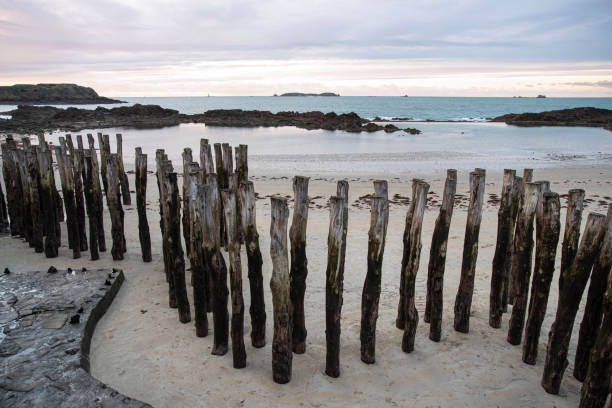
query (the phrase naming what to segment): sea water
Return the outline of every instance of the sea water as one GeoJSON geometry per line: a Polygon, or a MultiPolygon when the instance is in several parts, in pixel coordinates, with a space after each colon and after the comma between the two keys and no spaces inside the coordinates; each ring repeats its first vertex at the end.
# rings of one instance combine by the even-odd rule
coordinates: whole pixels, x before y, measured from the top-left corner
{"type": "MultiPolygon", "coordinates": [[[[110,134],[111,148],[115,151],[115,133],[122,133],[124,157],[127,169],[133,168],[135,146],[139,146],[147,153],[150,168],[154,168],[155,149],[164,149],[178,172],[182,167],[181,153],[186,146],[192,148],[194,160],[199,161],[199,140],[206,137],[212,143],[248,144],[250,175],[291,176],[298,174],[315,177],[410,177],[417,173],[441,172],[448,168],[467,170],[479,167],[498,172],[504,168],[543,167],[601,164],[612,164],[612,132],[599,128],[577,127],[517,127],[499,123],[397,122],[398,127],[416,127],[423,132],[417,136],[403,132],[386,133],[382,131],[370,133],[351,133],[343,131],[308,130],[291,127],[263,128],[240,128],[207,126],[203,124],[186,124],[158,129],[137,130],[128,128],[94,129],[77,132],[81,134],[101,132],[110,134]]],[[[47,137],[56,145],[63,132],[55,132],[47,137]]]]}

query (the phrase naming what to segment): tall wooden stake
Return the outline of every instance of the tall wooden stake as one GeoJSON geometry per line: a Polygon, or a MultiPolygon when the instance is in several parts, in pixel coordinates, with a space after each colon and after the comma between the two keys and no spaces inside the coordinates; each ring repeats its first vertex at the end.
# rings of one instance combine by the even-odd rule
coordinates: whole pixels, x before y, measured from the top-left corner
{"type": "Polygon", "coordinates": [[[292,308],[290,296],[290,288],[289,267],[287,245],[287,224],[289,212],[286,199],[279,197],[271,197],[271,206],[270,247],[270,253],[272,260],[272,274],[270,282],[273,303],[274,331],[272,349],[272,361],[273,379],[276,383],[283,384],[287,383],[291,380],[292,364],[292,326],[291,322],[292,314],[292,308]]]}
{"type": "Polygon", "coordinates": [[[577,347],[573,373],[575,378],[583,382],[587,375],[590,354],[596,340],[603,316],[604,294],[609,273],[612,267],[612,205],[609,205],[605,226],[606,231],[603,240],[599,256],[596,261],[593,268],[583,317],[580,327],[579,338],[577,347]]]}
{"type": "Polygon", "coordinates": [[[454,312],[455,312],[454,325],[455,330],[464,333],[469,333],[469,321],[474,285],[478,248],[479,233],[482,216],[482,210],[485,186],[485,175],[484,170],[478,169],[470,174],[470,200],[468,211],[463,252],[460,283],[455,301],[454,312]]]}
{"type": "Polygon", "coordinates": [[[441,334],[441,328],[443,308],[443,282],[447,249],[447,244],[449,232],[453,211],[457,180],[457,171],[453,169],[448,169],[447,173],[442,202],[439,215],[436,221],[432,238],[428,271],[428,295],[426,301],[426,317],[428,308],[429,310],[430,331],[429,338],[433,341],[440,342],[441,334]]]}
{"type": "Polygon", "coordinates": [[[200,169],[197,163],[190,164],[189,191],[191,195],[188,202],[189,207],[183,211],[189,211],[191,224],[190,233],[190,243],[191,247],[189,253],[192,272],[192,279],[196,332],[196,336],[205,338],[208,334],[208,321],[207,314],[210,294],[209,281],[210,270],[208,269],[209,263],[205,262],[203,254],[203,221],[202,217],[203,211],[199,207],[205,202],[204,191],[202,188],[200,169]]]}
{"type": "Polygon", "coordinates": [[[143,262],[151,262],[152,258],[151,249],[151,243],[149,227],[146,212],[147,166],[147,155],[142,153],[141,148],[137,147],[135,153],[135,174],[136,198],[138,217],[138,221],[139,239],[141,247],[142,257],[143,262]]]}
{"type": "Polygon", "coordinates": [[[184,209],[182,218],[183,230],[183,235],[185,242],[186,253],[189,258],[190,256],[190,234],[191,236],[190,227],[191,223],[190,218],[190,213],[185,209],[189,209],[189,202],[191,195],[189,189],[191,185],[189,181],[191,165],[193,161],[192,150],[189,148],[185,148],[182,154],[183,164],[183,176],[182,193],[183,209],[184,209]]]}
{"type": "Polygon", "coordinates": [[[56,201],[58,198],[54,177],[52,154],[45,143],[39,145],[37,152],[37,158],[40,171],[40,197],[43,225],[43,230],[45,235],[44,246],[45,256],[48,258],[53,258],[58,256],[59,241],[60,229],[57,214],[57,206],[56,201]]]}
{"type": "Polygon", "coordinates": [[[66,218],[67,222],[69,246],[73,251],[73,258],[75,259],[80,258],[80,245],[79,240],[80,236],[79,231],[75,198],[74,193],[74,185],[73,176],[66,151],[64,146],[60,146],[55,149],[58,167],[62,183],[62,187],[66,212],[66,218]]]}
{"type": "Polygon", "coordinates": [[[503,313],[506,313],[509,299],[509,290],[511,269],[513,253],[513,244],[515,235],[516,225],[520,202],[521,193],[523,188],[523,178],[521,177],[515,176],[511,194],[510,217],[510,235],[504,267],[504,286],[502,296],[502,303],[503,313]]]}
{"type": "Polygon", "coordinates": [[[131,205],[131,195],[129,187],[129,183],[124,164],[122,150],[122,134],[116,134],[117,153],[119,160],[119,172],[121,192],[123,200],[123,205],[131,205]]]}
{"type": "Polygon", "coordinates": [[[404,331],[405,313],[405,306],[406,300],[404,291],[405,287],[405,278],[404,271],[406,270],[410,256],[410,231],[412,224],[412,220],[415,208],[416,189],[419,181],[420,180],[414,179],[412,183],[412,194],[409,208],[406,215],[403,236],[403,250],[400,274],[400,282],[399,293],[398,310],[396,320],[396,328],[404,331]]]}
{"type": "Polygon", "coordinates": [[[111,225],[112,247],[111,252],[113,260],[123,260],[126,249],[126,244],[124,232],[124,212],[121,204],[120,191],[119,157],[115,154],[111,154],[106,157],[107,183],[108,181],[106,194],[107,204],[111,219],[111,225]]]}
{"type": "Polygon", "coordinates": [[[411,224],[409,232],[409,239],[410,245],[408,258],[405,268],[402,272],[404,276],[404,314],[405,318],[404,325],[404,332],[402,342],[402,352],[409,353],[414,350],[414,342],[418,321],[418,314],[415,304],[415,283],[420,261],[422,221],[427,203],[427,196],[429,189],[429,184],[421,180],[413,180],[413,187],[415,192],[414,201],[414,211],[411,218],[411,224]]]}
{"type": "Polygon", "coordinates": [[[239,194],[240,208],[242,213],[241,217],[242,227],[248,263],[248,273],[251,303],[250,307],[251,323],[252,330],[251,335],[252,345],[257,348],[265,346],[265,329],[266,317],[264,297],[262,269],[262,256],[259,244],[259,237],[256,226],[256,200],[254,192],[254,186],[252,182],[248,181],[246,182],[241,182],[239,188],[239,194]]]}
{"type": "Polygon", "coordinates": [[[103,198],[102,187],[100,181],[100,169],[95,146],[94,138],[91,134],[87,134],[89,149],[91,155],[92,165],[92,180],[93,198],[98,201],[97,208],[100,214],[97,218],[98,249],[101,253],[106,251],[103,216],[103,198]]]}
{"type": "Polygon", "coordinates": [[[88,150],[83,151],[84,157],[84,171],[83,175],[84,183],[84,192],[89,223],[90,255],[91,260],[95,260],[99,259],[98,244],[98,218],[102,216],[102,211],[98,206],[98,201],[95,192],[93,178],[99,176],[94,171],[91,152],[88,150]]]}
{"type": "Polygon", "coordinates": [[[539,340],[542,323],[545,317],[551,281],[553,277],[555,260],[560,232],[560,203],[558,193],[544,192],[541,197],[542,202],[538,204],[536,217],[541,231],[537,236],[537,246],[528,316],[525,330],[523,350],[523,361],[528,364],[534,365],[537,357],[539,340]]]}
{"type": "Polygon", "coordinates": [[[498,217],[497,240],[492,269],[489,314],[489,325],[494,328],[501,328],[501,320],[503,312],[503,306],[502,301],[504,288],[504,284],[506,280],[506,260],[512,241],[511,242],[512,232],[511,227],[513,226],[512,217],[512,193],[514,185],[515,174],[515,170],[505,169],[502,188],[500,207],[498,211],[498,217]]]}
{"type": "Polygon", "coordinates": [[[308,192],[309,177],[295,176],[293,180],[294,202],[294,207],[292,223],[289,233],[291,248],[290,285],[290,291],[291,301],[293,308],[293,316],[292,341],[293,351],[297,354],[304,354],[306,345],[305,342],[307,334],[305,323],[304,306],[304,299],[306,287],[306,280],[308,272],[306,252],[306,234],[308,215],[308,207],[309,203],[308,192]]]}
{"type": "Polygon", "coordinates": [[[240,255],[240,242],[238,238],[238,226],[236,218],[236,196],[234,191],[228,190],[223,190],[222,195],[226,229],[228,237],[228,246],[230,270],[230,281],[232,310],[231,327],[231,332],[233,359],[233,364],[234,368],[244,368],[246,365],[246,354],[244,342],[244,305],[242,289],[242,269],[240,255]]]}
{"type": "Polygon", "coordinates": [[[375,362],[376,326],[378,315],[380,293],[381,289],[382,265],[389,213],[388,198],[383,196],[375,195],[371,200],[371,213],[370,228],[368,234],[368,242],[367,271],[362,293],[361,314],[361,328],[360,332],[361,350],[361,360],[366,363],[371,364],[375,362]]]}
{"type": "Polygon", "coordinates": [[[577,313],[580,302],[593,265],[599,253],[605,231],[605,215],[590,213],[587,219],[586,225],[579,248],[571,265],[562,272],[563,283],[560,287],[556,317],[550,331],[546,358],[542,380],[542,386],[548,393],[558,394],[564,372],[568,364],[567,359],[568,350],[575,318],[577,313]]]}
{"type": "MultiPolygon", "coordinates": [[[[518,204],[516,216],[517,218],[524,201],[525,189],[527,183],[531,183],[533,179],[533,169],[526,168],[523,170],[523,174],[521,188],[518,204]]],[[[512,268],[510,268],[509,282],[508,295],[508,304],[513,304],[515,296],[514,289],[515,286],[513,282],[515,277],[513,274],[512,268]]],[[[515,246],[513,242],[512,251],[512,257],[516,256],[515,255],[515,246]]],[[[516,230],[515,232],[515,240],[516,238],[516,230]]]]}

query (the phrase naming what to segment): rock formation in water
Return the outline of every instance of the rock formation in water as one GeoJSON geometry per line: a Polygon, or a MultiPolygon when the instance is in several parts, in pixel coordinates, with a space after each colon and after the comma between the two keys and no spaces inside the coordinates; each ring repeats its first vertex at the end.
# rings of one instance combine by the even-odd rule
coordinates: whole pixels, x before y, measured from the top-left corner
{"type": "Polygon", "coordinates": [[[570,109],[556,110],[538,113],[507,114],[492,119],[493,122],[504,122],[507,124],[521,126],[578,126],[603,127],[608,130],[612,130],[612,110],[589,107],[579,107],[570,109]]]}
{"type": "Polygon", "coordinates": [[[18,105],[19,104],[104,104],[121,103],[121,101],[99,96],[92,88],[80,86],[75,84],[39,84],[35,85],[29,84],[18,84],[10,86],[0,86],[0,104],[18,105]]]}

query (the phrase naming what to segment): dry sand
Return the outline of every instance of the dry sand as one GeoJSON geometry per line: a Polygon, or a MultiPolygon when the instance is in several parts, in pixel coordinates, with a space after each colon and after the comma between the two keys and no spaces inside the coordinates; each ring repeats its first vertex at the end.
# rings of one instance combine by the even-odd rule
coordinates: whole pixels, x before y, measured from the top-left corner
{"type": "MultiPolygon", "coordinates": [[[[153,248],[153,263],[141,262],[135,205],[126,207],[125,227],[128,249],[125,261],[113,262],[108,251],[98,261],[90,262],[86,253],[78,260],[70,259],[71,252],[63,245],[58,259],[49,260],[36,253],[20,240],[7,237],[0,238],[0,265],[16,272],[55,267],[121,267],[125,272],[126,282],[95,332],[91,352],[92,375],[123,393],[158,407],[265,407],[298,406],[329,407],[363,406],[474,407],[574,407],[578,405],[581,384],[571,376],[581,310],[578,316],[569,355],[570,362],[558,396],[549,395],[540,386],[547,335],[556,310],[558,271],[555,276],[541,338],[537,365],[531,367],[521,362],[522,347],[506,343],[508,315],[504,315],[502,329],[491,329],[488,324],[488,310],[491,264],[495,246],[498,207],[489,203],[484,210],[469,334],[456,333],[452,327],[454,300],[459,280],[466,214],[466,208],[456,206],[450,232],[444,288],[444,314],[442,339],[438,344],[428,339],[429,324],[422,322],[430,242],[439,207],[431,206],[426,212],[423,226],[421,263],[416,285],[416,303],[420,317],[414,352],[407,355],[400,350],[402,332],[395,328],[404,221],[407,206],[392,204],[384,258],[381,299],[377,329],[377,363],[368,366],[360,361],[359,338],[361,292],[366,270],[367,233],[370,218],[368,205],[350,207],[341,340],[341,377],[333,379],[325,375],[325,275],[329,210],[325,206],[327,198],[335,192],[335,180],[311,179],[309,196],[321,196],[309,212],[307,249],[309,269],[305,308],[308,333],[306,354],[293,356],[293,378],[289,384],[280,385],[273,383],[271,370],[272,304],[268,286],[271,270],[269,255],[270,208],[268,198],[257,201],[257,218],[264,263],[263,267],[267,316],[267,346],[255,350],[250,344],[250,317],[245,312],[245,342],[247,346],[247,367],[240,370],[232,369],[231,350],[223,357],[211,356],[212,336],[196,338],[193,323],[180,324],[176,310],[168,308],[167,285],[164,278],[155,180],[152,175],[149,179],[149,218],[153,248]]],[[[536,169],[534,179],[550,180],[552,190],[564,194],[571,188],[584,188],[592,201],[586,210],[604,213],[612,191],[612,165],[602,164],[597,166],[536,169]]],[[[254,176],[255,188],[261,197],[273,194],[292,195],[290,179],[254,176]]],[[[350,180],[350,203],[374,190],[370,178],[350,180]]],[[[430,190],[440,196],[443,190],[444,172],[414,175],[431,183],[430,190]]],[[[389,178],[389,194],[410,195],[410,180],[389,178]]],[[[501,191],[501,172],[487,174],[486,198],[501,191]]],[[[457,193],[467,194],[467,172],[460,172],[457,193]]],[[[246,264],[243,260],[243,270],[245,305],[250,305],[246,264]]],[[[107,244],[110,248],[110,222],[106,213],[107,244]]]]}

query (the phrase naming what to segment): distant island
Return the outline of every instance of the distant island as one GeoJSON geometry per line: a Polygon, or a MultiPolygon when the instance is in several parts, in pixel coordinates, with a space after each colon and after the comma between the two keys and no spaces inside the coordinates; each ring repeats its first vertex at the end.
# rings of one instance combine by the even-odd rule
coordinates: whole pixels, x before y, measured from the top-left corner
{"type": "Polygon", "coordinates": [[[8,105],[27,104],[107,104],[122,103],[123,101],[108,98],[99,96],[94,89],[73,84],[49,84],[18,84],[10,86],[0,86],[0,104],[8,105]]]}
{"type": "MultiPolygon", "coordinates": [[[[320,96],[331,97],[335,96],[337,97],[341,95],[335,93],[329,92],[325,92],[317,94],[313,93],[288,92],[290,93],[284,93],[279,96],[283,97],[287,97],[304,96],[320,96]]],[[[278,96],[280,95],[274,94],[274,96],[278,96]]]]}

